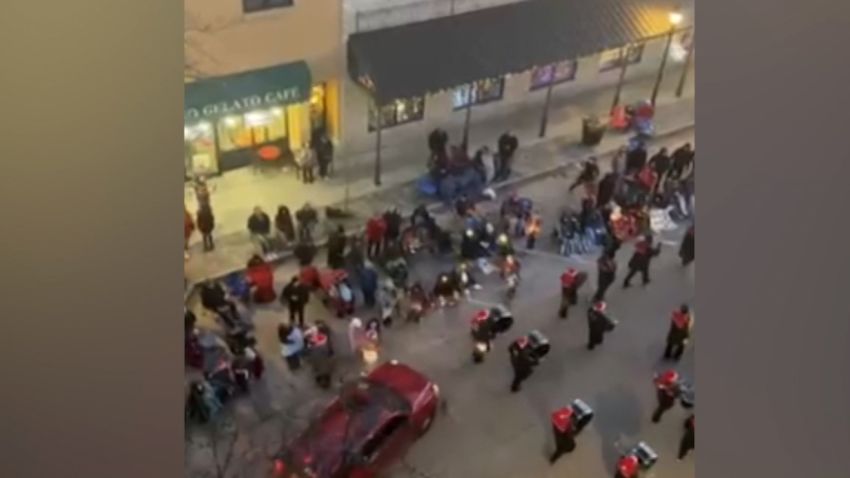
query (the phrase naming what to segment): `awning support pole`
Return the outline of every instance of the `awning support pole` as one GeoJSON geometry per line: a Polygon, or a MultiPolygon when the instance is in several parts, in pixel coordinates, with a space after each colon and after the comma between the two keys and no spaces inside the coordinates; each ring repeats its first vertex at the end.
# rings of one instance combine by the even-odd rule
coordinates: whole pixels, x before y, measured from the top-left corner
{"type": "Polygon", "coordinates": [[[462,145],[464,151],[468,151],[468,141],[470,125],[472,105],[471,98],[466,107],[465,119],[463,132],[462,145]]]}
{"type": "Polygon", "coordinates": [[[376,154],[375,159],[374,182],[375,186],[381,186],[381,155],[382,143],[381,145],[382,137],[382,109],[380,104],[375,99],[374,103],[376,111],[376,154]]]}
{"type": "Polygon", "coordinates": [[[692,56],[694,48],[695,38],[692,33],[690,44],[687,53],[682,73],[680,77],[679,83],[676,90],[676,97],[679,98],[682,96],[688,73],[692,62],[692,56]]]}
{"type": "Polygon", "coordinates": [[[545,136],[547,127],[548,119],[548,115],[550,107],[552,91],[554,86],[554,76],[547,87],[544,107],[540,126],[539,137],[542,138],[545,136]]]}
{"type": "Polygon", "coordinates": [[[651,99],[651,103],[653,107],[656,105],[656,101],[663,75],[675,31],[675,28],[671,28],[667,36],[665,47],[661,61],[652,93],[651,99]]]}
{"type": "Polygon", "coordinates": [[[620,60],[621,64],[617,86],[611,109],[611,114],[616,109],[620,101],[621,93],[628,64],[627,52],[628,46],[624,46],[620,51],[620,60]]]}

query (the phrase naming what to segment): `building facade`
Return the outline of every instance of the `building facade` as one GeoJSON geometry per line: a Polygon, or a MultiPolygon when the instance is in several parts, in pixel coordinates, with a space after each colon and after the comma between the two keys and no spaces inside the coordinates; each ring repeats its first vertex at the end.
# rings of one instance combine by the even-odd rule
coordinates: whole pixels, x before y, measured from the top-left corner
{"type": "Polygon", "coordinates": [[[342,6],[339,0],[184,0],[185,8],[184,42],[186,79],[184,116],[185,158],[187,177],[196,174],[216,174],[244,167],[264,160],[273,163],[289,160],[311,137],[315,131],[323,131],[337,141],[341,133],[340,103],[341,85],[345,77],[342,43],[340,39],[342,6]]]}

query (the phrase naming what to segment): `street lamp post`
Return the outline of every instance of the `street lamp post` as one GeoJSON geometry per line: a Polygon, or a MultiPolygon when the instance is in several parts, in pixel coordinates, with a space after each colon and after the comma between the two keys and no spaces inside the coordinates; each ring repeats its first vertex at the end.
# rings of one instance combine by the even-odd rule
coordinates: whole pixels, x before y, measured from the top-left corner
{"type": "Polygon", "coordinates": [[[664,71],[669,54],[674,34],[675,34],[677,25],[681,23],[683,19],[683,15],[677,11],[672,11],[669,16],[671,27],[667,36],[665,47],[652,93],[650,103],[655,106],[658,93],[663,76],[664,71]]]}
{"type": "Polygon", "coordinates": [[[382,110],[381,105],[376,99],[374,103],[376,112],[376,152],[374,176],[374,183],[377,187],[381,185],[381,146],[382,137],[381,139],[382,125],[382,110]]]}
{"type": "Polygon", "coordinates": [[[554,72],[554,66],[552,72],[552,77],[547,87],[544,108],[539,133],[539,137],[542,138],[545,136],[547,127],[548,119],[548,115],[550,107],[552,93],[553,87],[555,83],[554,72]]]}
{"type": "Polygon", "coordinates": [[[694,48],[695,37],[693,33],[691,35],[691,40],[687,52],[685,60],[684,65],[676,91],[676,97],[679,98],[682,96],[688,72],[692,61],[692,57],[694,48]]]}

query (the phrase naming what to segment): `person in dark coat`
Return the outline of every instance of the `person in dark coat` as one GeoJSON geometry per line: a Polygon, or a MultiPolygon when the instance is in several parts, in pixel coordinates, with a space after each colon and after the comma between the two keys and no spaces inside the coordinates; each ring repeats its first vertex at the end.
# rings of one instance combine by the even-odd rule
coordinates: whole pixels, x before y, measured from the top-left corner
{"type": "Polygon", "coordinates": [[[319,171],[320,178],[324,179],[327,178],[329,170],[333,160],[334,151],[334,147],[333,143],[326,134],[322,133],[319,137],[317,143],[316,148],[319,171]]]}
{"type": "Polygon", "coordinates": [[[446,155],[446,149],[449,139],[447,134],[444,130],[437,128],[430,133],[428,137],[428,144],[432,157],[441,156],[446,155]]]}
{"type": "Polygon", "coordinates": [[[574,413],[570,407],[563,407],[552,414],[552,424],[555,442],[555,449],[549,460],[550,464],[554,464],[559,458],[565,454],[571,453],[576,447],[575,437],[576,433],[576,427],[574,421],[574,413]]]}
{"type": "Polygon", "coordinates": [[[297,319],[298,324],[302,329],[304,326],[304,310],[309,300],[309,291],[306,285],[301,284],[298,276],[294,276],[283,290],[280,297],[281,303],[285,305],[289,308],[290,316],[290,323],[295,324],[297,319]]]}
{"type": "Polygon", "coordinates": [[[674,311],[671,318],[671,322],[666,341],[666,345],[663,357],[666,359],[680,360],[684,352],[686,344],[689,338],[692,325],[692,318],[687,304],[682,304],[679,309],[674,311]]]}
{"type": "Polygon", "coordinates": [[[333,232],[329,237],[327,243],[327,254],[328,266],[332,269],[341,269],[345,267],[345,251],[347,244],[347,239],[343,225],[339,225],[336,231],[333,232]]]}
{"type": "Polygon", "coordinates": [[[657,406],[651,417],[652,423],[659,423],[664,413],[672,408],[675,404],[679,394],[678,381],[678,374],[674,371],[670,370],[660,374],[655,381],[657,400],[657,406]]]}
{"type": "Polygon", "coordinates": [[[675,150],[672,155],[672,163],[670,171],[670,178],[677,180],[687,176],[694,162],[695,152],[689,142],[680,147],[675,150]]]}
{"type": "Polygon", "coordinates": [[[494,181],[507,179],[511,173],[511,168],[513,157],[518,147],[518,141],[516,137],[509,132],[505,132],[500,137],[498,141],[498,153],[499,157],[496,175],[494,181]]]}
{"type": "Polygon", "coordinates": [[[215,219],[211,207],[207,204],[203,204],[199,209],[196,216],[196,221],[197,227],[203,238],[203,247],[204,251],[212,251],[215,247],[212,235],[215,225],[215,219]]]}
{"type": "Polygon", "coordinates": [[[381,253],[382,244],[387,233],[387,227],[386,222],[383,216],[377,214],[368,220],[366,226],[367,250],[367,257],[371,258],[376,257],[381,253]]]}
{"type": "Polygon", "coordinates": [[[401,216],[396,208],[392,208],[384,213],[383,217],[386,225],[385,239],[388,244],[393,244],[397,242],[400,236],[402,223],[403,221],[401,216]]]}
{"type": "Polygon", "coordinates": [[[360,283],[362,294],[363,292],[365,306],[368,308],[374,307],[376,303],[376,295],[378,287],[378,282],[379,278],[378,274],[372,266],[366,266],[361,269],[360,276],[360,283]]]}
{"type": "Polygon", "coordinates": [[[657,174],[657,179],[653,193],[657,193],[661,190],[667,174],[672,166],[672,160],[666,147],[662,147],[658,152],[649,159],[649,167],[657,174]]]}
{"type": "Polygon", "coordinates": [[[275,219],[275,227],[285,238],[287,242],[291,242],[295,240],[295,228],[291,213],[288,207],[282,204],[278,209],[275,219]]]}
{"type": "Polygon", "coordinates": [[[636,244],[634,253],[628,264],[629,271],[623,283],[624,288],[630,287],[630,280],[639,272],[641,273],[644,285],[650,284],[649,269],[652,258],[656,257],[660,252],[660,244],[653,249],[653,241],[651,235],[646,235],[636,244]]]}
{"type": "Polygon", "coordinates": [[[306,241],[302,241],[295,245],[295,247],[292,251],[292,253],[298,261],[298,265],[302,267],[311,265],[316,257],[316,246],[312,242],[306,241]]]}
{"type": "Polygon", "coordinates": [[[613,172],[609,172],[601,179],[597,188],[597,207],[604,207],[608,205],[614,197],[619,177],[618,173],[613,172]]]}
{"type": "Polygon", "coordinates": [[[603,343],[608,320],[605,314],[606,306],[605,302],[601,301],[597,301],[587,310],[588,329],[589,331],[587,349],[592,350],[597,346],[603,343]]]}
{"type": "Polygon", "coordinates": [[[584,184],[593,183],[598,179],[600,172],[599,168],[597,164],[597,160],[595,157],[591,157],[582,165],[582,170],[572,185],[567,189],[571,192],[577,187],[584,184]]]}
{"type": "Polygon", "coordinates": [[[695,448],[695,416],[693,414],[684,421],[684,430],[685,430],[680,442],[678,454],[678,459],[680,461],[686,457],[689,452],[695,448]]]}
{"type": "Polygon", "coordinates": [[[269,252],[270,247],[269,236],[271,232],[271,221],[268,215],[259,207],[255,207],[253,213],[249,218],[247,223],[247,227],[252,237],[260,246],[264,254],[269,252]]]}
{"type": "Polygon", "coordinates": [[[597,289],[592,299],[596,302],[604,300],[605,294],[607,290],[616,279],[617,265],[612,251],[605,251],[600,257],[597,262],[598,269],[597,282],[597,289]]]}
{"type": "Polygon", "coordinates": [[[647,151],[642,143],[640,143],[633,149],[626,153],[626,166],[625,175],[630,176],[635,175],[641,171],[646,166],[648,155],[647,151]]]}
{"type": "Polygon", "coordinates": [[[679,252],[679,256],[681,259],[683,267],[688,266],[695,258],[695,226],[691,225],[688,229],[682,241],[679,252]]]}
{"type": "Polygon", "coordinates": [[[318,223],[318,213],[308,201],[296,213],[296,218],[298,222],[299,234],[299,240],[312,242],[313,239],[312,234],[313,229],[318,223]]]}
{"type": "Polygon", "coordinates": [[[523,336],[511,343],[509,349],[510,359],[514,374],[510,389],[513,394],[520,391],[522,382],[532,375],[533,369],[537,362],[531,350],[531,346],[527,337],[523,336]]]}

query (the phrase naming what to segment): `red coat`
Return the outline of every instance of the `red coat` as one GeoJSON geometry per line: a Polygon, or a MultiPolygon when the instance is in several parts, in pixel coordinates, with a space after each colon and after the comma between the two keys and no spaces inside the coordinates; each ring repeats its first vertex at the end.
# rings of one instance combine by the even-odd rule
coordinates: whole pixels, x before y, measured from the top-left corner
{"type": "Polygon", "coordinates": [[[382,240],[385,234],[387,229],[387,225],[382,217],[373,217],[367,222],[366,229],[366,235],[368,240],[373,241],[378,241],[382,240]]]}
{"type": "Polygon", "coordinates": [[[678,329],[687,329],[690,325],[690,315],[686,313],[683,313],[678,310],[673,312],[672,319],[674,326],[678,329]]]}
{"type": "Polygon", "coordinates": [[[276,297],[274,289],[274,274],[271,266],[267,263],[262,263],[249,268],[246,275],[248,282],[257,288],[254,291],[253,300],[258,303],[268,303],[274,301],[276,297]]]}
{"type": "Polygon", "coordinates": [[[569,407],[563,407],[553,412],[551,418],[552,424],[557,430],[563,433],[567,432],[570,428],[572,424],[573,410],[569,407]]]}

